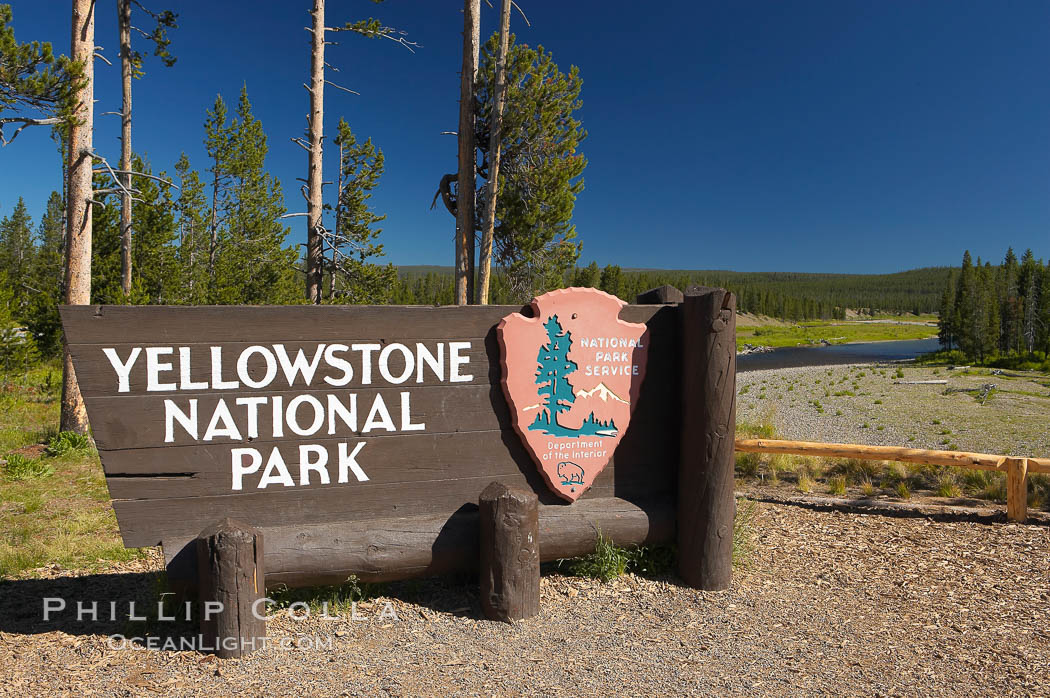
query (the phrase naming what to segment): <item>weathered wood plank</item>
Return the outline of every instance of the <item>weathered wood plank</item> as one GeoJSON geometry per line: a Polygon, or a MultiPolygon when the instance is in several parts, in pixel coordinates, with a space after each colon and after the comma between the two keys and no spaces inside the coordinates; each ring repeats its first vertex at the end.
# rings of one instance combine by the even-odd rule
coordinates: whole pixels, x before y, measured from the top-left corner
{"type": "MultiPolygon", "coordinates": [[[[402,407],[405,402],[410,406],[409,426],[425,425],[425,433],[449,433],[497,429],[508,416],[506,404],[497,387],[489,385],[464,385],[460,386],[397,387],[350,390],[330,388],[281,394],[281,417],[276,422],[281,437],[275,437],[274,394],[251,396],[267,400],[250,407],[236,402],[244,393],[221,395],[210,393],[197,396],[173,395],[166,398],[174,403],[171,437],[173,441],[167,442],[165,399],[149,396],[86,398],[96,444],[100,451],[152,448],[167,448],[188,445],[217,446],[266,444],[276,442],[315,442],[320,439],[353,439],[371,436],[389,436],[400,431],[403,425],[402,407]],[[316,433],[301,437],[289,432],[285,417],[291,400],[300,395],[307,395],[319,401],[322,407],[320,425],[316,433]],[[219,436],[204,442],[209,423],[220,401],[224,402],[241,439],[219,436]],[[369,430],[364,432],[378,396],[391,421],[385,424],[382,412],[378,411],[369,430]],[[197,438],[177,420],[192,413],[196,409],[197,438]],[[352,429],[342,412],[330,402],[355,415],[356,429],[352,429]],[[249,427],[252,414],[255,428],[253,435],[249,427]]],[[[314,422],[316,406],[310,403],[299,403],[295,410],[297,423],[306,428],[314,422]]],[[[408,437],[414,436],[411,430],[403,434],[408,437]]]]}
{"type": "MultiPolygon", "coordinates": [[[[143,476],[154,475],[158,477],[191,476],[225,491],[231,491],[232,448],[252,447],[260,452],[264,464],[275,445],[298,483],[299,446],[314,445],[325,448],[329,459],[329,470],[334,473],[339,443],[346,443],[351,451],[359,443],[365,443],[357,459],[371,480],[383,479],[386,471],[418,470],[424,475],[468,459],[480,464],[511,461],[523,468],[535,468],[519,441],[504,432],[505,415],[491,408],[496,416],[496,425],[487,420],[454,432],[417,432],[390,434],[383,432],[361,436],[303,437],[276,442],[272,439],[257,439],[235,443],[191,444],[112,450],[102,449],[100,454],[108,478],[131,476],[120,480],[121,494],[111,488],[113,498],[130,498],[182,496],[175,491],[154,490],[148,494],[135,492],[136,482],[144,488],[153,488],[143,476]]],[[[678,449],[674,437],[674,417],[655,399],[650,410],[642,401],[609,467],[614,469],[617,463],[662,463],[663,471],[653,473],[654,477],[670,476],[678,449]]],[[[244,481],[252,486],[266,468],[262,468],[244,481]]],[[[418,477],[410,473],[393,479],[411,480],[418,477]]],[[[454,404],[449,411],[461,409],[454,404]]],[[[315,454],[308,456],[316,463],[315,454]]],[[[111,443],[103,437],[101,443],[111,443]]]]}
{"type": "MultiPolygon", "coordinates": [[[[125,545],[131,547],[155,545],[167,538],[179,538],[193,535],[214,518],[217,511],[260,528],[328,521],[386,518],[430,514],[451,514],[463,506],[475,503],[482,489],[493,480],[493,470],[500,480],[514,486],[531,488],[540,494],[541,502],[553,504],[558,498],[544,487],[534,467],[507,473],[493,469],[482,476],[389,483],[362,483],[352,486],[283,489],[276,492],[254,492],[245,494],[154,499],[114,500],[113,504],[125,545]]],[[[668,481],[651,477],[657,465],[641,464],[636,469],[603,472],[585,497],[619,496],[634,499],[651,497],[667,493],[668,481]]]]}
{"type": "MultiPolygon", "coordinates": [[[[352,574],[367,582],[476,571],[479,558],[479,529],[477,505],[471,504],[450,515],[433,515],[362,521],[316,523],[265,528],[267,585],[307,586],[317,584],[341,584],[352,574]]],[[[539,506],[540,557],[543,562],[593,552],[599,530],[619,545],[659,544],[673,541],[675,528],[674,504],[670,495],[650,500],[629,501],[610,497],[585,497],[570,506],[560,503],[539,506]]],[[[165,540],[164,549],[171,578],[195,579],[195,557],[180,554],[193,538],[165,540]]]]}
{"type": "MultiPolygon", "coordinates": [[[[231,322],[231,308],[221,306],[61,306],[60,311],[68,344],[108,344],[119,338],[122,343],[152,346],[199,342],[201,337],[207,337],[210,343],[241,342],[264,343],[301,340],[305,337],[320,342],[355,340],[386,343],[411,339],[440,339],[484,336],[506,315],[517,311],[531,317],[531,306],[321,306],[303,305],[299,306],[237,306],[235,322],[231,322]]],[[[659,313],[658,306],[628,306],[621,313],[621,319],[632,322],[645,322],[659,313]]]]}

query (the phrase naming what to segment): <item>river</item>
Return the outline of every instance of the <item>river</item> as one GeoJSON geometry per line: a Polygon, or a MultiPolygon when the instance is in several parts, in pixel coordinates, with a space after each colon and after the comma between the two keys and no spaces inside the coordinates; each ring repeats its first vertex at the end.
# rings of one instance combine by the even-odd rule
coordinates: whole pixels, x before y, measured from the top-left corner
{"type": "Polygon", "coordinates": [[[787,347],[775,349],[769,352],[737,356],[737,372],[757,370],[809,366],[861,363],[907,359],[940,349],[938,339],[930,339],[848,343],[822,347],[787,347]]]}

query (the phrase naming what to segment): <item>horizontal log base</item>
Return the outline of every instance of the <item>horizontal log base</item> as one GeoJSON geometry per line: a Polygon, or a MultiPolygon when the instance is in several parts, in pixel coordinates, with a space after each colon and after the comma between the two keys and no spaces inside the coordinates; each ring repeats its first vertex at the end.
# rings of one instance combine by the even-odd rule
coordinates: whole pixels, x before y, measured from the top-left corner
{"type": "MultiPolygon", "coordinates": [[[[267,588],[283,585],[290,587],[341,584],[352,575],[363,581],[376,582],[477,571],[479,560],[479,518],[477,506],[467,505],[451,516],[426,516],[263,528],[267,588]]],[[[675,537],[675,508],[670,497],[638,502],[610,497],[581,500],[571,504],[542,505],[539,509],[539,538],[541,562],[587,554],[595,549],[598,533],[620,546],[667,543],[675,537]]],[[[169,582],[182,589],[195,585],[197,573],[194,539],[163,542],[169,582]]]]}

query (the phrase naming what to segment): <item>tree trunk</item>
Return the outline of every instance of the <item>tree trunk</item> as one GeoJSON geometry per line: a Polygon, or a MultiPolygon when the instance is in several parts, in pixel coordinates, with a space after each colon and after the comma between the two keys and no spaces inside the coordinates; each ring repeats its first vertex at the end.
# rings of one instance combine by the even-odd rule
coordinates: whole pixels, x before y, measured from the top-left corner
{"type": "Polygon", "coordinates": [[[215,268],[218,245],[218,230],[217,207],[219,187],[219,175],[220,159],[217,152],[215,156],[213,179],[213,196],[210,225],[209,253],[208,266],[209,281],[214,285],[215,277],[215,268]]]}
{"type": "MultiPolygon", "coordinates": [[[[122,81],[121,144],[120,176],[125,189],[129,190],[131,186],[132,152],[131,142],[132,106],[132,92],[131,11],[131,0],[118,0],[118,9],[122,81]]],[[[121,287],[126,297],[130,293],[132,265],[131,251],[132,241],[132,202],[130,193],[124,190],[121,194],[120,230],[121,268],[121,287]]]]}
{"type": "MultiPolygon", "coordinates": [[[[93,58],[95,46],[93,0],[73,0],[72,8],[71,57],[83,64],[83,83],[76,96],[77,102],[70,131],[68,156],[67,247],[64,303],[71,305],[86,305],[90,303],[91,281],[92,222],[91,217],[92,179],[93,77],[93,58]]],[[[65,348],[60,429],[85,434],[89,427],[86,411],[69,352],[65,348]]]]}
{"type": "Polygon", "coordinates": [[[323,256],[321,231],[323,206],[322,183],[322,158],[324,78],[325,13],[324,0],[314,0],[312,14],[313,19],[311,61],[309,136],[308,176],[307,181],[308,190],[306,292],[309,303],[320,304],[323,279],[323,256]]]}
{"type": "Polygon", "coordinates": [[[341,141],[338,146],[337,182],[335,216],[334,240],[330,246],[332,249],[332,259],[329,282],[329,299],[334,302],[336,289],[336,276],[338,261],[338,251],[334,242],[339,240],[342,230],[341,203],[344,185],[343,159],[344,147],[341,141]]]}
{"type": "Polygon", "coordinates": [[[474,295],[474,240],[476,152],[474,138],[474,84],[476,77],[480,47],[480,0],[465,0],[458,140],[458,167],[456,209],[456,304],[461,305],[472,303],[474,295]]]}
{"type": "Polygon", "coordinates": [[[490,160],[487,187],[486,208],[482,223],[483,227],[479,259],[479,304],[488,304],[495,214],[500,158],[500,149],[502,134],[502,120],[506,89],[506,61],[509,40],[510,0],[502,0],[500,20],[500,39],[496,65],[495,86],[496,93],[491,120],[489,156],[490,160]]]}

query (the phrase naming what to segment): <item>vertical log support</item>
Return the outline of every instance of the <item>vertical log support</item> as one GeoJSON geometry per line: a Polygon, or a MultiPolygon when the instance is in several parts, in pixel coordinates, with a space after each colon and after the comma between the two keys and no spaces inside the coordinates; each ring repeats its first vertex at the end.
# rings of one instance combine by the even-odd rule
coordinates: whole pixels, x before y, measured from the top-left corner
{"type": "Polygon", "coordinates": [[[1007,458],[1007,511],[1009,520],[1017,522],[1024,522],[1027,518],[1027,476],[1028,462],[1026,458],[1007,458]]]}
{"type": "Polygon", "coordinates": [[[677,304],[682,302],[684,298],[684,294],[674,286],[665,285],[643,292],[636,297],[636,304],[642,305],[661,304],[677,304]]]}
{"type": "Polygon", "coordinates": [[[708,590],[720,590],[729,587],[732,569],[733,525],[735,512],[734,485],[735,395],[736,350],[735,345],[735,296],[723,289],[689,287],[680,306],[682,365],[681,449],[677,487],[677,534],[679,575],[691,587],[708,590]]]}
{"type": "Polygon", "coordinates": [[[227,518],[201,532],[196,541],[199,591],[201,604],[200,629],[205,646],[214,648],[220,658],[240,657],[264,646],[266,634],[265,616],[266,610],[261,600],[264,596],[263,538],[261,532],[243,523],[227,518]]]}
{"type": "Polygon", "coordinates": [[[534,492],[509,487],[494,481],[481,494],[479,499],[480,547],[480,593],[483,610],[488,619],[509,622],[534,616],[539,613],[540,562],[539,554],[538,497],[534,492]]]}

